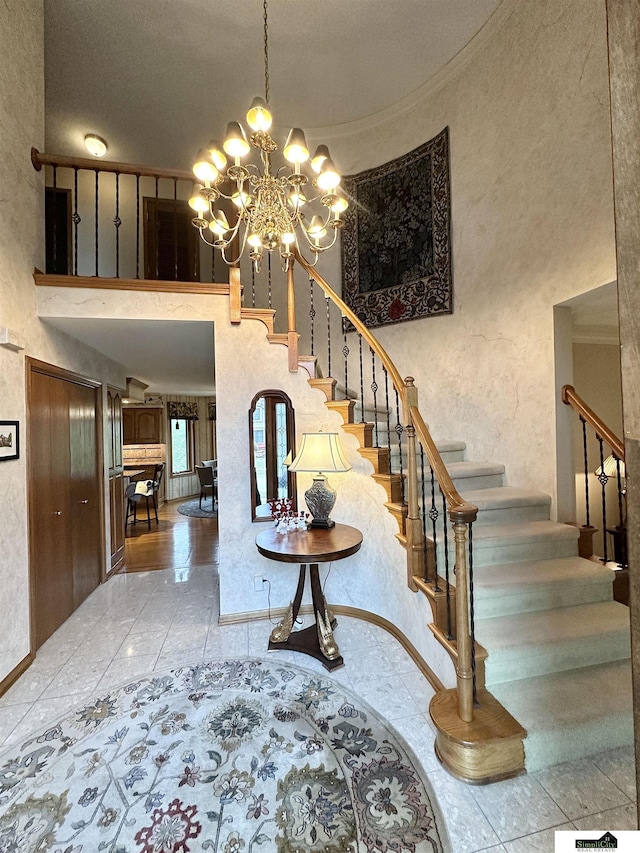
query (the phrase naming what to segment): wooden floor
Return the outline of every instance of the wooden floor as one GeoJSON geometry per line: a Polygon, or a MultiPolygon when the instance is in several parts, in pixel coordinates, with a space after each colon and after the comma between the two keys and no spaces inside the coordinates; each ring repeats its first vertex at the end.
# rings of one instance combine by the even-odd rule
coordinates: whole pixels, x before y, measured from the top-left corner
{"type": "Polygon", "coordinates": [[[158,510],[159,524],[152,517],[151,530],[148,529],[146,522],[128,526],[125,544],[125,558],[121,572],[137,572],[197,565],[210,564],[218,561],[218,525],[217,518],[196,518],[184,516],[178,513],[177,508],[184,499],[163,504],[158,510]]]}

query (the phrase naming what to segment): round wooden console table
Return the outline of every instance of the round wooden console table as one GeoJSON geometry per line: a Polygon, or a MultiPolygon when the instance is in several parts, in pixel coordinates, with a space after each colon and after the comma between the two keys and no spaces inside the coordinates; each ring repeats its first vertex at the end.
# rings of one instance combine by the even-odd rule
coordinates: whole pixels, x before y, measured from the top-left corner
{"type": "Polygon", "coordinates": [[[333,635],[337,622],[325,600],[320,581],[318,564],[342,559],[355,553],[360,549],[362,542],[362,532],[348,525],[336,524],[333,528],[291,532],[287,534],[280,534],[272,527],[259,533],[256,539],[256,545],[260,554],[274,561],[300,564],[300,571],[295,598],[290,604],[286,615],[271,633],[268,649],[272,650],[286,648],[307,654],[322,662],[326,669],[331,670],[344,664],[333,635]],[[305,585],[306,565],[310,565],[310,583],[316,624],[297,632],[293,629],[299,610],[305,585]]]}

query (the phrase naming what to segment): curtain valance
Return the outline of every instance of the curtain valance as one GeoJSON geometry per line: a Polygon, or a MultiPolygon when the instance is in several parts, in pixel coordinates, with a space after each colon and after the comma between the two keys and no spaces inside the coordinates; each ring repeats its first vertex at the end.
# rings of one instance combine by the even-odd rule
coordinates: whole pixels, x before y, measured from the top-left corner
{"type": "Polygon", "coordinates": [[[168,416],[171,419],[183,419],[195,421],[199,419],[198,412],[198,404],[195,402],[186,402],[171,401],[167,402],[168,416]]]}

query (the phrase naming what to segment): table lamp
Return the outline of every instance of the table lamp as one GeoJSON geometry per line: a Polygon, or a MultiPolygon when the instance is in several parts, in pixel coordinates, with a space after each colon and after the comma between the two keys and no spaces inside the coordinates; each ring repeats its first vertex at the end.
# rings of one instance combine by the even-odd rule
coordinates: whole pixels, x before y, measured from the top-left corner
{"type": "Polygon", "coordinates": [[[345,472],[352,468],[344,457],[337,433],[319,433],[304,433],[299,451],[289,466],[290,472],[314,472],[313,484],[305,493],[305,500],[313,519],[309,525],[310,528],[330,529],[336,524],[329,516],[336,501],[336,491],[329,485],[326,477],[326,473],[345,472]]]}

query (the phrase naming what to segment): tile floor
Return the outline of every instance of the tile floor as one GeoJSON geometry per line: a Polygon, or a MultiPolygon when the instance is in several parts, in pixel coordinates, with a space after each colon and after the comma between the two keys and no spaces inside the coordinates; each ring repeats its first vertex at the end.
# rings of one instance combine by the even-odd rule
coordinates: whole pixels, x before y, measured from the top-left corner
{"type": "MultiPolygon", "coordinates": [[[[358,620],[340,617],[336,635],[346,664],[332,675],[357,693],[391,721],[412,747],[428,774],[447,821],[453,852],[547,853],[554,850],[554,829],[636,830],[636,790],[632,749],[620,749],[485,787],[472,787],[456,781],[441,768],[433,753],[433,733],[425,713],[432,691],[402,647],[386,631],[358,620]]],[[[208,658],[252,655],[265,656],[270,624],[265,621],[219,627],[216,566],[198,566],[116,576],[93,593],[62,627],[39,649],[36,661],[4,696],[0,697],[0,749],[4,750],[100,690],[146,673],[208,658]]],[[[293,652],[272,652],[309,669],[324,670],[317,661],[293,652]]]]}

